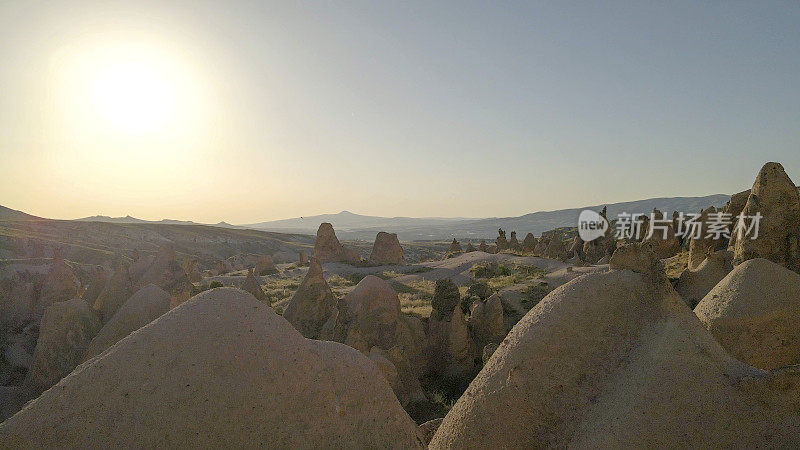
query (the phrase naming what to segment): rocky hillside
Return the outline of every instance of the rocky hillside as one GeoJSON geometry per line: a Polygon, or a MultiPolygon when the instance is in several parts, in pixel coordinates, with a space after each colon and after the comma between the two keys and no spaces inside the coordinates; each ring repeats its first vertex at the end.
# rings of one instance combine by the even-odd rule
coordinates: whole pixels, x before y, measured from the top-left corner
{"type": "Polygon", "coordinates": [[[701,197],[686,197],[654,198],[642,200],[551,211],[541,211],[514,217],[472,219],[464,218],[423,218],[363,216],[346,211],[336,214],[329,214],[242,225],[250,228],[293,233],[314,233],[321,222],[329,222],[335,227],[339,236],[344,239],[372,241],[379,231],[397,233],[400,241],[458,239],[492,239],[496,236],[498,228],[515,230],[522,236],[530,232],[538,235],[545,231],[563,227],[575,227],[580,210],[587,209],[601,210],[603,206],[607,206],[609,215],[613,217],[622,212],[637,213],[648,213],[656,208],[669,214],[673,211],[697,212],[710,206],[720,207],[725,205],[730,196],[725,193],[701,197]]]}
{"type": "Polygon", "coordinates": [[[227,228],[205,225],[186,225],[155,223],[111,223],[38,219],[34,220],[0,219],[0,259],[9,259],[49,257],[55,248],[63,247],[65,258],[71,261],[97,264],[111,261],[117,251],[131,257],[133,251],[154,252],[164,244],[171,244],[179,255],[190,256],[206,264],[241,253],[270,254],[279,262],[296,261],[301,250],[308,253],[313,244],[313,236],[227,228]]]}

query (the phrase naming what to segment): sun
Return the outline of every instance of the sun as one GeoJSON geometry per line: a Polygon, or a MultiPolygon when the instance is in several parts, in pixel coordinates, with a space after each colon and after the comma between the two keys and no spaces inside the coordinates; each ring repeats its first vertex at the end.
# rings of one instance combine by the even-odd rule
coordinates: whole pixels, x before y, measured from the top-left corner
{"type": "Polygon", "coordinates": [[[176,87],[165,73],[159,71],[158,68],[145,62],[131,61],[122,61],[99,69],[95,75],[91,85],[92,101],[97,113],[108,125],[121,132],[141,135],[154,133],[165,128],[174,117],[176,109],[176,87]]]}

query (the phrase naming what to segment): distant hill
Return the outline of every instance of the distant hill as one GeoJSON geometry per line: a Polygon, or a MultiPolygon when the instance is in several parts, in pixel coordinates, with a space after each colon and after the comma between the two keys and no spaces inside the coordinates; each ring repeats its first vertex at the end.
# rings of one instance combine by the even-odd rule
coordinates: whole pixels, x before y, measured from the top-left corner
{"type": "MultiPolygon", "coordinates": [[[[378,231],[396,232],[402,241],[450,240],[454,237],[467,240],[494,239],[497,235],[497,229],[502,228],[509,232],[516,231],[521,239],[529,232],[538,235],[554,228],[575,226],[580,211],[584,209],[600,210],[605,205],[595,205],[578,208],[536,212],[515,217],[491,218],[442,218],[384,217],[360,215],[345,211],[335,214],[326,214],[242,225],[232,225],[226,222],[210,225],[187,221],[165,219],[158,221],[149,221],[129,216],[121,217],[95,216],[69,221],[53,221],[71,223],[102,223],[122,225],[148,225],[202,227],[210,229],[255,230],[296,235],[314,235],[321,222],[332,222],[339,239],[373,241],[378,231]]],[[[724,206],[730,197],[724,193],[701,197],[682,197],[658,198],[607,204],[609,218],[613,219],[620,213],[648,213],[657,208],[670,216],[672,211],[697,212],[712,205],[716,207],[724,206]]],[[[25,213],[0,206],[0,221],[29,220],[46,220],[25,213]]],[[[258,236],[262,238],[284,240],[277,236],[258,236]]],[[[191,253],[202,253],[202,248],[191,248],[191,253]]],[[[213,232],[217,239],[226,240],[217,232],[213,232]]],[[[145,228],[150,231],[163,230],[168,228],[145,228]]],[[[197,236],[199,245],[206,238],[197,236]]],[[[125,232],[145,229],[129,228],[125,232]]],[[[237,241],[241,237],[225,236],[237,241]]],[[[173,236],[179,240],[181,232],[173,236]]],[[[191,234],[195,231],[187,229],[186,233],[191,234]]],[[[181,228],[171,228],[175,233],[181,228]]],[[[288,238],[289,242],[297,238],[288,238]]]]}
{"type": "Polygon", "coordinates": [[[210,225],[225,228],[243,228],[223,221],[216,224],[205,224],[192,221],[188,221],[171,219],[164,219],[157,221],[152,221],[136,218],[129,215],[124,217],[114,217],[99,215],[87,217],[76,219],[76,221],[87,222],[101,222],[106,223],[129,224],[139,223],[142,224],[163,224],[186,225],[210,225]]]}
{"type": "Polygon", "coordinates": [[[62,220],[44,219],[0,206],[0,262],[13,260],[51,257],[56,248],[63,250],[65,258],[73,262],[87,264],[103,264],[110,268],[119,254],[131,258],[134,252],[155,253],[163,244],[171,244],[181,258],[187,257],[199,260],[202,267],[208,267],[215,262],[239,254],[270,254],[276,262],[293,262],[298,260],[301,251],[311,255],[315,238],[306,234],[289,234],[250,229],[197,224],[185,221],[166,221],[150,222],[131,217],[113,218],[100,216],[78,220],[62,220]]]}
{"type": "Polygon", "coordinates": [[[712,205],[716,207],[724,206],[730,197],[724,193],[701,197],[687,197],[655,198],[642,200],[551,211],[536,212],[516,217],[474,219],[462,218],[424,218],[363,216],[346,211],[335,214],[327,214],[243,225],[243,227],[280,232],[297,233],[315,233],[321,222],[331,222],[341,239],[358,240],[373,240],[378,231],[396,232],[400,239],[406,241],[417,240],[468,239],[494,239],[497,235],[497,228],[517,232],[520,238],[529,232],[539,235],[543,232],[560,227],[575,226],[580,211],[584,209],[600,210],[607,205],[609,218],[613,218],[620,213],[650,213],[655,207],[671,216],[672,211],[687,212],[697,212],[712,205]]]}
{"type": "Polygon", "coordinates": [[[320,223],[327,222],[332,223],[337,232],[357,232],[363,229],[379,228],[382,230],[388,227],[393,228],[434,227],[446,227],[452,224],[475,219],[457,218],[423,218],[401,217],[382,217],[361,215],[346,211],[335,214],[327,214],[286,219],[273,221],[242,225],[243,227],[268,230],[296,230],[293,232],[316,233],[320,223]]]}
{"type": "Polygon", "coordinates": [[[497,236],[497,229],[502,228],[508,231],[517,231],[520,239],[529,232],[538,236],[545,231],[561,227],[572,227],[577,225],[578,216],[583,209],[601,210],[606,205],[609,219],[614,219],[619,213],[640,213],[649,214],[655,207],[670,217],[673,211],[686,212],[697,212],[710,206],[720,207],[726,204],[731,197],[725,193],[701,197],[686,197],[656,198],[627,202],[615,203],[552,211],[536,212],[517,217],[483,219],[471,222],[458,224],[451,230],[452,236],[466,238],[493,238],[497,236]]]}
{"type": "Polygon", "coordinates": [[[92,216],[83,218],[75,219],[76,221],[89,222],[119,223],[147,223],[148,221],[140,219],[135,218],[131,216],[119,217],[114,218],[109,216],[95,215],[97,216],[92,216]]]}
{"type": "Polygon", "coordinates": [[[25,213],[24,212],[8,208],[0,205],[0,220],[42,220],[42,218],[25,213]]]}

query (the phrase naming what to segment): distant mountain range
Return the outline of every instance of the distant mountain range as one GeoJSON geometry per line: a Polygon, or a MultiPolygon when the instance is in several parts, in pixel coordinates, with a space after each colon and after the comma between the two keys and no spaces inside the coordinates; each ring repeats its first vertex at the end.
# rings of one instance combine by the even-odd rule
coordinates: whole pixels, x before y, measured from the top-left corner
{"type": "MultiPolygon", "coordinates": [[[[529,232],[539,235],[543,232],[556,228],[575,226],[580,212],[585,209],[599,210],[607,205],[609,218],[613,219],[620,213],[648,213],[657,208],[669,216],[673,211],[686,212],[697,212],[710,206],[721,207],[731,198],[726,193],[701,197],[686,197],[654,198],[642,200],[551,211],[536,212],[516,217],[488,218],[444,218],[382,217],[361,215],[346,211],[335,214],[326,214],[239,225],[234,225],[224,222],[209,224],[169,219],[150,221],[128,216],[123,217],[93,216],[75,220],[82,222],[102,222],[122,224],[204,225],[232,229],[248,229],[296,234],[315,234],[320,222],[332,223],[340,239],[373,241],[379,231],[397,233],[402,241],[447,240],[454,238],[468,240],[495,239],[499,227],[509,232],[516,231],[521,239],[529,232]]],[[[0,206],[0,220],[46,220],[23,212],[0,206]]]]}
{"type": "Polygon", "coordinates": [[[322,222],[329,222],[333,224],[337,232],[356,232],[363,229],[379,229],[384,231],[388,228],[397,229],[403,229],[417,227],[447,227],[457,223],[480,220],[476,218],[436,218],[388,217],[368,216],[356,214],[348,211],[343,211],[337,214],[327,214],[248,224],[241,226],[257,229],[293,229],[316,233],[317,229],[322,222]]]}
{"type": "Polygon", "coordinates": [[[599,210],[607,205],[609,218],[613,218],[620,213],[648,213],[657,208],[670,216],[672,211],[687,212],[697,212],[710,206],[721,207],[731,198],[726,193],[701,197],[685,197],[655,198],[642,200],[551,211],[536,212],[516,217],[492,218],[424,218],[363,216],[346,211],[335,214],[326,214],[242,225],[244,227],[262,230],[302,234],[315,233],[320,223],[329,222],[333,224],[337,234],[341,239],[354,240],[373,240],[378,231],[396,232],[401,240],[407,241],[416,240],[469,239],[495,239],[499,227],[509,232],[516,231],[521,239],[529,232],[539,235],[543,232],[560,227],[576,226],[579,212],[585,209],[599,210]]]}
{"type": "Polygon", "coordinates": [[[126,224],[139,223],[165,224],[188,225],[207,225],[228,228],[248,228],[233,225],[223,221],[215,224],[205,224],[192,221],[186,221],[171,219],[164,219],[157,221],[152,221],[136,218],[129,215],[124,217],[114,217],[98,215],[78,219],[74,219],[77,221],[90,222],[100,222],[126,224]]]}

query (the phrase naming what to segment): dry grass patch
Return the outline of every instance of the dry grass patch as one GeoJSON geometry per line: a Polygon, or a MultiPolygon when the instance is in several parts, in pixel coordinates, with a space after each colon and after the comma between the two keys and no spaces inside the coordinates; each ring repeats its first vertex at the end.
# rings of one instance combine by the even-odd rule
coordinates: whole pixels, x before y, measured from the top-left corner
{"type": "Polygon", "coordinates": [[[672,257],[668,258],[664,260],[664,268],[666,276],[671,279],[675,279],[679,278],[682,272],[687,268],[688,264],[689,252],[687,251],[682,251],[682,252],[672,257]]]}
{"type": "Polygon", "coordinates": [[[402,312],[407,314],[416,316],[423,319],[427,319],[430,315],[432,310],[431,303],[435,288],[435,282],[428,280],[419,280],[407,283],[403,283],[391,282],[393,288],[398,294],[402,312]]]}

